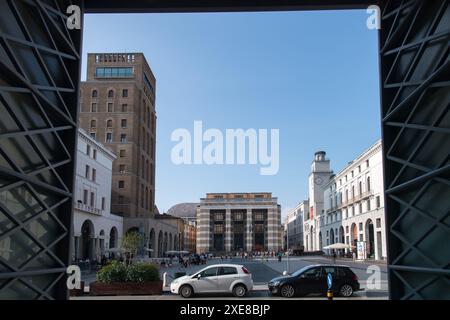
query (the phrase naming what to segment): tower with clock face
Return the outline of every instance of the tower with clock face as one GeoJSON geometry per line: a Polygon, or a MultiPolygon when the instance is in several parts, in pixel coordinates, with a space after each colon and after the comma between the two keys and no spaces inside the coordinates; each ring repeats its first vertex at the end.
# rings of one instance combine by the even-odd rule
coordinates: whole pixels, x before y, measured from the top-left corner
{"type": "Polygon", "coordinates": [[[309,176],[309,219],[304,223],[308,225],[310,243],[308,246],[308,251],[312,251],[321,250],[322,246],[320,242],[319,225],[320,217],[324,208],[324,187],[329,181],[333,173],[330,167],[330,161],[326,157],[326,152],[322,151],[317,151],[311,166],[311,172],[309,176]]]}

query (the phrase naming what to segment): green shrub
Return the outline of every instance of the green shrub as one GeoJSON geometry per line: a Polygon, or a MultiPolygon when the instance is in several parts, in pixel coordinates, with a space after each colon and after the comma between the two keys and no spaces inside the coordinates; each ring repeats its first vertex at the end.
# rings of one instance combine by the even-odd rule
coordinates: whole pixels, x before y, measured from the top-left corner
{"type": "Polygon", "coordinates": [[[147,263],[137,263],[127,267],[127,271],[126,282],[135,282],[139,283],[160,281],[159,268],[155,265],[147,263]]]}
{"type": "Polygon", "coordinates": [[[133,264],[125,267],[125,264],[118,261],[113,261],[99,270],[96,276],[98,282],[102,283],[123,282],[133,282],[137,283],[150,282],[160,281],[159,269],[156,265],[147,263],[141,263],[133,264]]]}
{"type": "Polygon", "coordinates": [[[112,261],[112,262],[102,268],[99,271],[96,276],[98,282],[105,283],[119,282],[123,282],[126,281],[127,275],[127,270],[126,266],[122,263],[118,261],[112,261]]]}

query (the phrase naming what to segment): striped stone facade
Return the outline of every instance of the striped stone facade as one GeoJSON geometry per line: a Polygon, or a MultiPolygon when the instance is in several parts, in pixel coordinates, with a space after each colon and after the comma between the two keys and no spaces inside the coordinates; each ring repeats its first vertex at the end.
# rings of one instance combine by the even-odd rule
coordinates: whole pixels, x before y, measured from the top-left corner
{"type": "Polygon", "coordinates": [[[270,251],[277,251],[281,249],[281,208],[277,201],[277,197],[272,197],[272,193],[208,193],[204,199],[203,197],[197,210],[197,253],[211,252],[270,251]]]}

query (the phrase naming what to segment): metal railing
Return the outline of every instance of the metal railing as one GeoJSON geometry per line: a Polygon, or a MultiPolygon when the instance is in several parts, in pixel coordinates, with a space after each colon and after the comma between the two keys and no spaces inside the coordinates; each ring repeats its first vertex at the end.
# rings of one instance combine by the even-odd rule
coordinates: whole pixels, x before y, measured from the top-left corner
{"type": "Polygon", "coordinates": [[[83,203],[77,202],[74,205],[75,208],[80,210],[86,212],[98,215],[101,215],[101,210],[97,208],[93,207],[90,206],[83,203]]]}

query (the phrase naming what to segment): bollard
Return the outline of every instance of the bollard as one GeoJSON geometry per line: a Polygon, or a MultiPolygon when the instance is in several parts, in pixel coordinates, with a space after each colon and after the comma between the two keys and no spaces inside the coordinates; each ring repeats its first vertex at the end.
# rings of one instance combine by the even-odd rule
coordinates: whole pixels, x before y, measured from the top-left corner
{"type": "Polygon", "coordinates": [[[332,290],[328,290],[327,292],[327,296],[328,300],[333,300],[333,291],[332,290]]]}
{"type": "Polygon", "coordinates": [[[167,283],[167,272],[164,272],[163,277],[163,288],[166,287],[167,283]]]}

